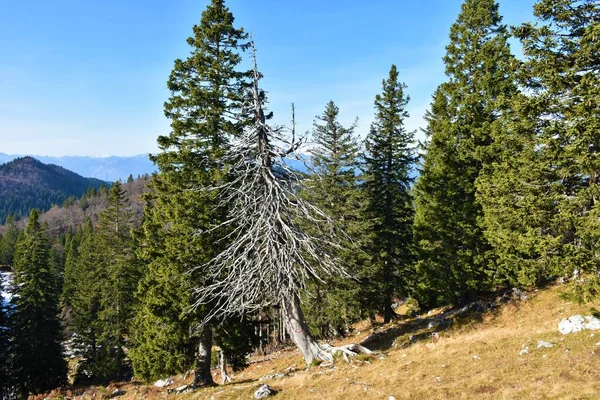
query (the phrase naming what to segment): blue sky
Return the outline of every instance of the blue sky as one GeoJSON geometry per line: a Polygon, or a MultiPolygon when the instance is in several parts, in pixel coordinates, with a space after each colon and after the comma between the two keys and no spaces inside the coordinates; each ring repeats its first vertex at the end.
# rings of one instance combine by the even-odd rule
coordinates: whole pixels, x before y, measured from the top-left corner
{"type": "MultiPolygon", "coordinates": [[[[156,151],[156,136],[170,132],[168,123],[161,108],[168,97],[166,82],[175,58],[186,58],[190,50],[185,42],[208,0],[90,0],[20,1],[0,0],[0,152],[59,156],[70,155],[131,155],[156,151]]],[[[265,76],[262,87],[269,92],[270,106],[278,123],[287,124],[290,119],[290,102],[296,103],[297,129],[302,132],[311,129],[313,119],[331,98],[339,105],[342,123],[348,124],[359,117],[357,133],[364,137],[372,120],[374,96],[381,91],[381,83],[393,62],[398,66],[401,78],[408,86],[410,119],[405,123],[410,130],[424,125],[422,118],[434,89],[444,78],[442,58],[450,27],[460,11],[461,0],[228,0],[227,4],[236,18],[236,24],[253,33],[257,48],[259,68],[265,76]]],[[[509,25],[532,20],[532,0],[500,0],[500,10],[509,25]]]]}

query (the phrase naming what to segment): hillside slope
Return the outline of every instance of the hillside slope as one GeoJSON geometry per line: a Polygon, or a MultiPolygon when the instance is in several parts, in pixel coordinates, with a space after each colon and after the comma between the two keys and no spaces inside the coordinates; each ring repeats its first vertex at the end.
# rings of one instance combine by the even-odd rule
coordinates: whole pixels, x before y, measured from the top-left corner
{"type": "MultiPolygon", "coordinates": [[[[107,181],[126,180],[130,174],[134,176],[150,174],[156,171],[154,164],[150,160],[147,154],[134,155],[136,156],[121,157],[117,156],[101,157],[73,156],[56,157],[33,155],[33,157],[47,164],[53,164],[61,166],[82,176],[91,177],[107,181]]],[[[0,152],[0,163],[4,163],[25,156],[23,155],[11,155],[0,152]]]]}
{"type": "MultiPolygon", "coordinates": [[[[84,224],[88,217],[95,225],[99,220],[100,214],[107,208],[107,190],[99,190],[92,193],[88,192],[81,198],[73,198],[59,205],[52,206],[48,211],[44,212],[40,215],[40,222],[47,224],[51,237],[55,237],[65,232],[70,229],[75,230],[84,224]]],[[[131,182],[121,184],[130,208],[134,215],[134,225],[139,224],[142,218],[143,210],[145,203],[142,197],[144,193],[150,190],[148,186],[149,182],[149,176],[144,176],[131,182]]],[[[23,218],[17,222],[16,225],[21,230],[25,229],[27,218],[23,218]]],[[[0,224],[0,235],[4,234],[8,227],[5,225],[0,224]]]]}
{"type": "Polygon", "coordinates": [[[36,208],[46,211],[56,204],[60,204],[71,196],[79,197],[90,188],[99,188],[106,183],[100,180],[92,178],[85,178],[75,173],[53,164],[45,164],[31,157],[22,157],[14,160],[0,166],[0,223],[4,222],[7,216],[12,214],[18,217],[25,217],[31,209],[36,208]]]}
{"type": "MultiPolygon", "coordinates": [[[[579,305],[563,299],[560,294],[568,288],[561,285],[530,293],[523,297],[506,295],[498,301],[489,303],[492,307],[481,314],[480,304],[458,313],[447,309],[439,309],[416,318],[409,318],[372,330],[365,324],[357,327],[358,333],[344,342],[360,341],[381,353],[370,357],[359,357],[348,364],[339,359],[334,366],[314,367],[306,371],[301,355],[293,349],[273,354],[262,361],[256,358],[248,369],[235,375],[232,383],[178,395],[173,390],[193,378],[178,377],[168,388],[159,388],[137,382],[112,384],[108,387],[90,387],[61,392],[77,399],[108,398],[117,387],[124,391],[120,399],[250,399],[259,386],[266,383],[277,392],[271,399],[389,399],[391,395],[396,399],[596,399],[600,393],[600,371],[598,367],[600,348],[600,331],[586,331],[565,335],[558,333],[557,325],[564,318],[577,314],[588,315],[600,303],[579,305]],[[551,348],[538,348],[538,340],[552,343],[551,348]],[[430,335],[438,331],[439,341],[430,335]]],[[[51,397],[58,398],[58,390],[51,397]]],[[[215,370],[215,380],[220,380],[215,370]]]]}

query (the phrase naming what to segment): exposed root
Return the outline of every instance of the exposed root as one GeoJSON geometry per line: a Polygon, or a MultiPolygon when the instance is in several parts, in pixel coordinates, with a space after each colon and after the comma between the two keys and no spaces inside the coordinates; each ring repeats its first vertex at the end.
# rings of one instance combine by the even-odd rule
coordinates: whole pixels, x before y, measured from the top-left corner
{"type": "Polygon", "coordinates": [[[320,350],[318,354],[315,358],[333,364],[334,358],[336,354],[341,353],[344,360],[349,363],[351,357],[354,357],[360,354],[364,354],[371,355],[376,353],[359,344],[351,344],[340,346],[332,346],[328,344],[319,344],[320,350]]]}

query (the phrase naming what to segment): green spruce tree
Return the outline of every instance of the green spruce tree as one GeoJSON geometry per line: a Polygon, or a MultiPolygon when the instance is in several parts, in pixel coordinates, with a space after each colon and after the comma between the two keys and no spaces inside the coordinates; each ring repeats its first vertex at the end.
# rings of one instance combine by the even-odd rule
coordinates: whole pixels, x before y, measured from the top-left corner
{"type": "Polygon", "coordinates": [[[63,298],[66,304],[70,309],[72,316],[72,323],[69,329],[72,333],[72,344],[75,355],[82,359],[76,379],[89,380],[101,380],[105,378],[102,363],[102,351],[100,340],[102,333],[99,317],[101,306],[102,273],[101,258],[101,250],[92,222],[88,219],[77,235],[78,246],[75,254],[67,255],[67,262],[65,268],[65,278],[63,294],[63,298]]]}
{"type": "MultiPolygon", "coordinates": [[[[8,399],[11,397],[13,386],[13,381],[10,350],[10,340],[11,336],[10,332],[7,305],[4,298],[0,296],[0,399],[8,399]]],[[[0,291],[4,288],[7,283],[2,275],[0,275],[0,291]]]]}
{"type": "Polygon", "coordinates": [[[100,255],[97,278],[99,285],[100,301],[98,315],[99,336],[98,344],[100,352],[97,368],[99,378],[105,380],[123,378],[129,375],[129,368],[125,359],[126,338],[134,301],[134,295],[139,279],[139,270],[134,255],[132,231],[133,227],[133,212],[121,184],[118,180],[110,188],[107,197],[107,207],[100,216],[99,225],[96,231],[100,255]]]}
{"type": "Polygon", "coordinates": [[[240,134],[243,124],[238,121],[242,111],[247,73],[240,72],[238,68],[241,59],[239,52],[246,48],[247,33],[233,26],[234,18],[222,0],[213,0],[202,14],[201,22],[193,28],[194,35],[187,40],[192,49],[190,56],[184,60],[177,60],[168,82],[171,97],[165,104],[165,114],[171,121],[171,133],[157,139],[161,152],[152,157],[160,172],[151,181],[156,195],[142,228],[140,258],[147,267],[138,292],[140,303],[136,316],[137,326],[134,332],[134,342],[137,348],[132,351],[133,366],[137,374],[147,379],[190,367],[189,354],[195,354],[195,385],[213,384],[210,369],[212,328],[196,329],[201,317],[200,313],[190,313],[192,288],[202,284],[202,273],[194,268],[208,262],[218,248],[214,235],[201,235],[221,219],[224,211],[213,201],[214,193],[198,190],[200,186],[216,185],[224,176],[219,160],[229,139],[240,134]],[[166,358],[159,364],[154,363],[151,351],[166,358]]]}
{"type": "Polygon", "coordinates": [[[444,59],[448,80],[436,90],[430,112],[427,117],[429,142],[426,147],[421,175],[415,186],[416,213],[414,230],[420,254],[417,265],[420,282],[421,302],[430,304],[463,303],[474,300],[480,292],[490,289],[496,269],[494,253],[483,232],[482,222],[483,210],[476,196],[477,180],[490,178],[480,176],[484,167],[496,160],[491,146],[494,142],[494,130],[499,129],[497,120],[503,111],[500,100],[515,95],[516,87],[513,71],[516,65],[507,41],[509,36],[498,10],[498,4],[493,0],[465,0],[457,20],[451,27],[450,40],[444,59]]]}
{"type": "Polygon", "coordinates": [[[19,234],[19,230],[16,225],[16,220],[14,216],[8,216],[6,220],[5,225],[7,229],[0,243],[0,264],[5,265],[12,266],[14,259],[14,255],[16,244],[19,234]]]}
{"type": "Polygon", "coordinates": [[[75,288],[76,283],[76,279],[75,275],[77,270],[77,262],[79,254],[79,248],[81,241],[81,237],[84,230],[80,228],[74,232],[68,232],[66,236],[64,252],[65,263],[64,267],[62,292],[61,301],[62,305],[69,308],[71,307],[71,302],[75,288]]]}
{"type": "Polygon", "coordinates": [[[412,180],[410,174],[415,162],[415,153],[413,148],[414,132],[408,132],[404,125],[409,113],[405,110],[410,97],[405,94],[406,85],[399,81],[397,66],[392,65],[388,78],[383,81],[383,92],[375,97],[376,115],[365,143],[366,152],[364,156],[365,170],[363,187],[367,203],[365,216],[368,220],[371,235],[367,250],[371,257],[371,264],[368,270],[364,271],[364,285],[370,292],[367,298],[377,311],[382,314],[387,324],[395,314],[391,304],[395,295],[405,296],[409,294],[410,285],[414,278],[412,270],[413,258],[412,235],[413,211],[410,187],[412,180]]]}
{"type": "Polygon", "coordinates": [[[483,213],[482,223],[485,237],[494,248],[494,254],[497,258],[497,268],[493,277],[495,283],[507,286],[524,287],[540,284],[560,275],[563,270],[560,260],[560,238],[556,233],[555,224],[559,202],[554,183],[561,181],[548,161],[546,149],[538,145],[537,129],[539,113],[532,108],[532,103],[526,95],[518,94],[511,99],[492,132],[494,140],[492,148],[496,157],[495,162],[484,166],[477,182],[477,198],[482,207],[483,213]]]}
{"type": "MultiPolygon", "coordinates": [[[[358,188],[357,169],[359,147],[354,133],[356,122],[348,127],[342,126],[338,120],[339,108],[331,101],[326,105],[322,114],[314,120],[312,133],[314,145],[312,151],[313,177],[307,186],[306,195],[317,206],[328,214],[349,237],[340,238],[339,248],[335,252],[350,273],[358,277],[361,263],[365,258],[358,250],[363,227],[360,222],[362,204],[358,188]]],[[[317,338],[328,338],[342,334],[348,329],[350,324],[361,317],[360,289],[357,281],[331,276],[324,282],[313,282],[304,302],[307,321],[317,338]]]]}
{"type": "MultiPolygon", "coordinates": [[[[539,0],[534,7],[534,13],[538,19],[538,24],[527,23],[515,29],[516,36],[521,40],[526,58],[524,74],[529,92],[526,111],[536,117],[533,125],[537,158],[526,168],[546,170],[546,174],[539,181],[527,182],[539,185],[547,201],[537,208],[537,215],[544,216],[545,211],[553,216],[542,224],[545,241],[539,243],[535,239],[527,238],[526,244],[533,247],[539,278],[546,279],[564,274],[584,275],[584,284],[579,286],[581,296],[598,295],[600,291],[600,266],[598,257],[600,233],[597,222],[600,211],[598,203],[600,192],[600,166],[598,159],[600,148],[600,74],[600,60],[598,56],[600,39],[600,3],[592,0],[563,0],[559,1],[539,0]],[[549,211],[546,203],[553,206],[549,211]]],[[[538,220],[525,219],[519,223],[518,229],[529,231],[540,230],[538,220]]]]}
{"type": "Polygon", "coordinates": [[[13,349],[13,366],[16,383],[21,394],[25,396],[29,393],[40,393],[66,383],[66,363],[63,357],[61,344],[62,332],[58,317],[58,305],[60,289],[55,271],[51,264],[49,240],[47,234],[40,224],[38,210],[33,210],[30,214],[26,229],[17,244],[14,261],[15,272],[13,298],[15,308],[11,318],[13,349]]]}

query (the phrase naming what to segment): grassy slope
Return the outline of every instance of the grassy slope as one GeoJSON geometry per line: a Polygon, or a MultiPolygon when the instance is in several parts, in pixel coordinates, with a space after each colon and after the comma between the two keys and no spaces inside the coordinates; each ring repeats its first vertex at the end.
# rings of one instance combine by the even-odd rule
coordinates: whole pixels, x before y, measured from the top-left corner
{"type": "MultiPolygon", "coordinates": [[[[428,334],[434,329],[427,329],[427,322],[439,316],[444,310],[437,310],[418,320],[408,319],[378,329],[379,334],[366,341],[374,348],[382,348],[382,354],[367,359],[360,357],[349,365],[340,360],[334,367],[322,367],[305,370],[298,352],[291,350],[278,354],[274,360],[257,363],[234,377],[233,383],[177,396],[173,394],[167,397],[175,399],[249,399],[260,384],[267,383],[278,392],[273,399],[388,399],[392,394],[397,399],[595,399],[600,397],[600,370],[598,366],[600,347],[600,332],[585,331],[563,336],[557,331],[557,324],[562,318],[577,314],[589,315],[591,306],[600,308],[599,304],[574,304],[561,298],[560,294],[564,286],[556,287],[530,294],[526,300],[510,302],[477,318],[464,317],[456,320],[450,328],[440,332],[440,340],[433,344],[428,334]],[[283,372],[291,366],[298,369],[284,378],[258,381],[264,375],[283,372]],[[538,339],[556,344],[550,349],[536,349],[538,339]],[[524,345],[529,346],[529,355],[518,355],[524,345]],[[418,340],[409,341],[409,335],[414,335],[418,340]]],[[[167,390],[132,383],[119,386],[127,392],[121,399],[165,398],[167,390]]],[[[371,332],[365,331],[350,340],[361,341],[371,332]]],[[[91,398],[92,389],[87,394],[78,398],[91,398]]],[[[183,384],[182,380],[172,386],[183,384]]]]}

